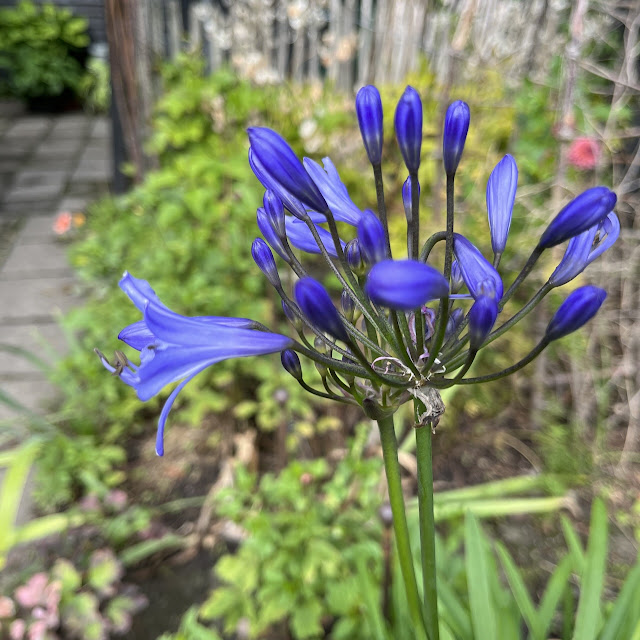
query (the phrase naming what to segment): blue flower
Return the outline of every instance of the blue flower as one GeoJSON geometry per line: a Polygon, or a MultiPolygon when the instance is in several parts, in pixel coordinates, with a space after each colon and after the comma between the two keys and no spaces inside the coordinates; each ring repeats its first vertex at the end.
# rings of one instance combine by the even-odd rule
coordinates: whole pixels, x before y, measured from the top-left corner
{"type": "MultiPolygon", "coordinates": [[[[143,314],[143,320],[128,326],[120,333],[119,338],[140,352],[140,366],[128,363],[119,374],[122,380],[135,389],[140,400],[145,401],[159,393],[165,386],[174,382],[181,381],[167,399],[159,418],[156,451],[159,456],[163,455],[163,436],[165,423],[169,412],[180,391],[196,375],[213,364],[231,358],[259,355],[281,351],[291,345],[291,339],[282,335],[255,330],[256,323],[250,319],[215,317],[184,317],[172,311],[162,304],[147,282],[125,273],[120,283],[121,288],[143,314]]],[[[113,373],[117,370],[101,355],[102,364],[113,373]]]]}
{"type": "Polygon", "coordinates": [[[372,265],[387,258],[387,247],[384,227],[376,215],[370,210],[365,210],[359,223],[357,229],[357,235],[361,250],[367,262],[372,265]]]}
{"type": "Polygon", "coordinates": [[[604,302],[607,295],[605,290],[591,285],[587,285],[573,291],[561,305],[554,315],[547,328],[545,336],[548,341],[557,340],[577,330],[593,318],[604,302]]]}
{"type": "Polygon", "coordinates": [[[418,308],[428,301],[447,296],[449,292],[447,281],[441,273],[429,265],[413,260],[385,260],[375,264],[369,273],[365,287],[365,292],[374,303],[394,309],[408,311],[418,308]]]}
{"type": "Polygon", "coordinates": [[[505,248],[510,227],[518,180],[518,169],[515,161],[512,156],[507,154],[496,166],[492,172],[487,184],[486,195],[486,200],[492,245],[494,254],[502,254],[505,248]]]}
{"type": "Polygon", "coordinates": [[[273,217],[268,215],[263,207],[257,208],[257,225],[264,238],[272,248],[285,262],[289,263],[290,259],[287,253],[278,229],[275,226],[273,217]]]}
{"type": "Polygon", "coordinates": [[[357,225],[361,216],[361,211],[352,201],[347,190],[330,158],[326,157],[323,160],[324,169],[316,162],[308,158],[304,158],[304,167],[317,186],[336,220],[345,222],[353,226],[357,225]]]}
{"type": "Polygon", "coordinates": [[[310,209],[322,212],[327,211],[327,203],[311,178],[287,142],[276,132],[266,127],[251,127],[248,131],[251,148],[265,171],[271,178],[304,204],[310,209]]]}
{"type": "MultiPolygon", "coordinates": [[[[403,185],[402,192],[402,196],[404,209],[406,218],[408,222],[412,222],[412,200],[411,179],[410,175],[405,181],[403,185]]],[[[420,186],[418,183],[418,195],[420,195],[420,186]]]]}
{"type": "Polygon", "coordinates": [[[276,234],[280,237],[284,237],[285,233],[285,216],[283,203],[279,196],[274,192],[267,189],[263,197],[263,206],[265,211],[269,218],[270,224],[276,234]]]}
{"type": "Polygon", "coordinates": [[[541,238],[538,245],[539,249],[548,249],[580,234],[603,220],[613,210],[617,199],[616,194],[603,186],[598,186],[587,190],[575,198],[562,209],[548,226],[541,238]]]}
{"type": "Polygon", "coordinates": [[[493,297],[485,295],[480,295],[475,301],[469,312],[469,331],[470,347],[472,351],[477,351],[482,345],[494,326],[498,313],[498,301],[493,297]]]}
{"type": "Polygon", "coordinates": [[[420,165],[420,159],[422,139],[423,107],[419,94],[413,87],[407,86],[397,105],[395,115],[395,129],[398,142],[405,164],[411,173],[417,172],[420,165]]]}
{"type": "MultiPolygon", "coordinates": [[[[297,219],[290,216],[286,216],[285,224],[286,228],[286,234],[289,241],[294,247],[311,254],[320,254],[321,251],[307,224],[297,219]]],[[[334,245],[331,234],[323,228],[314,223],[314,225],[329,255],[337,259],[337,251],[334,245]]],[[[344,250],[345,243],[341,240],[341,246],[344,250]]]]}
{"type": "Polygon", "coordinates": [[[256,238],[252,244],[251,250],[252,256],[256,264],[266,277],[272,286],[277,288],[281,286],[280,279],[272,252],[266,242],[260,238],[256,238]]]}
{"type": "Polygon", "coordinates": [[[563,285],[575,278],[592,262],[615,243],[620,233],[620,225],[617,215],[612,212],[601,222],[570,240],[562,260],[549,279],[549,283],[555,287],[563,285]]]}
{"type": "Polygon", "coordinates": [[[363,141],[367,154],[372,165],[378,165],[381,161],[383,142],[383,110],[380,95],[377,88],[371,85],[368,85],[361,88],[358,92],[356,98],[356,112],[363,141]]]}
{"type": "Polygon", "coordinates": [[[344,342],[349,342],[349,337],[342,320],[327,291],[319,282],[310,277],[305,277],[296,282],[294,289],[295,300],[304,314],[315,327],[344,342]]]}
{"type": "Polygon", "coordinates": [[[496,269],[487,261],[479,250],[468,240],[462,235],[455,233],[453,247],[455,256],[459,266],[462,277],[473,298],[476,299],[481,295],[486,294],[486,280],[492,281],[495,291],[495,296],[498,301],[502,298],[503,292],[503,283],[496,269]]]}
{"type": "Polygon", "coordinates": [[[448,107],[445,117],[444,131],[443,136],[443,159],[446,173],[450,176],[455,174],[463,152],[470,122],[470,111],[468,105],[461,100],[457,100],[448,107]]]}

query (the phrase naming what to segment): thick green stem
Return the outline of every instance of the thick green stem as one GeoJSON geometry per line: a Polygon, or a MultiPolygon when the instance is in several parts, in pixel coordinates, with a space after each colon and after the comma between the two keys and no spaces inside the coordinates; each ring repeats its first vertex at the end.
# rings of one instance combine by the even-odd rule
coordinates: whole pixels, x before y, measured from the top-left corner
{"type": "Polygon", "coordinates": [[[398,447],[394,428],[393,415],[378,420],[385,470],[387,479],[389,498],[392,513],[396,544],[401,570],[407,596],[408,606],[416,636],[420,637],[420,632],[426,633],[422,614],[422,608],[417,587],[416,578],[412,558],[410,541],[401,482],[401,473],[398,458],[398,447]]]}
{"type": "Polygon", "coordinates": [[[425,616],[425,623],[428,636],[430,640],[439,640],[439,631],[437,601],[434,506],[433,491],[432,448],[432,433],[430,420],[425,425],[420,425],[420,415],[426,411],[425,405],[416,400],[414,407],[416,415],[416,450],[418,474],[418,496],[421,548],[421,557],[423,577],[425,616]]]}

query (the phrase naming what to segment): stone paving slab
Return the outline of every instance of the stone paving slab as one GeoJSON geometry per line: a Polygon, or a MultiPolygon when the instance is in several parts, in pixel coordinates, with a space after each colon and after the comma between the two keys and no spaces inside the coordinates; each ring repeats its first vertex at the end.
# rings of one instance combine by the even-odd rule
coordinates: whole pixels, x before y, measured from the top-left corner
{"type": "Polygon", "coordinates": [[[63,274],[71,271],[67,260],[65,248],[54,240],[43,241],[39,243],[33,243],[25,244],[20,236],[9,255],[0,272],[0,279],[4,280],[31,277],[48,271],[63,274]]]}
{"type": "MultiPolygon", "coordinates": [[[[4,326],[1,331],[0,342],[25,349],[48,364],[53,365],[68,349],[66,338],[60,326],[54,323],[46,324],[28,324],[17,326],[4,326]]],[[[44,377],[47,372],[24,356],[2,351],[0,359],[0,387],[4,386],[3,381],[25,377],[44,377]]]]}
{"type": "Polygon", "coordinates": [[[49,134],[49,138],[66,137],[72,135],[75,137],[81,137],[87,134],[91,121],[89,117],[83,114],[75,115],[64,115],[57,118],[49,134]]]}
{"type": "Polygon", "coordinates": [[[55,198],[60,196],[68,178],[67,172],[55,170],[42,171],[26,170],[19,173],[5,197],[5,202],[9,203],[14,202],[31,202],[39,200],[50,199],[55,198]]]}
{"type": "Polygon", "coordinates": [[[23,117],[15,120],[13,124],[6,129],[5,134],[5,140],[8,138],[16,138],[20,139],[35,138],[41,139],[49,130],[52,124],[52,118],[48,117],[23,117]]]}
{"type": "Polygon", "coordinates": [[[0,280],[0,323],[27,323],[35,321],[54,320],[59,313],[69,311],[79,300],[74,293],[74,279],[70,277],[61,277],[57,278],[30,278],[7,280],[0,280]]]}
{"type": "Polygon", "coordinates": [[[61,140],[52,140],[48,139],[40,144],[35,151],[34,158],[47,158],[53,161],[52,166],[55,166],[55,161],[61,157],[75,157],[81,148],[83,143],[82,138],[66,137],[61,140]]]}
{"type": "MultiPolygon", "coordinates": [[[[16,380],[0,381],[0,388],[6,393],[30,410],[42,413],[42,410],[46,404],[51,403],[57,395],[55,387],[44,378],[36,378],[25,380],[16,380]]],[[[11,409],[4,404],[0,402],[0,421],[5,420],[16,419],[20,414],[11,409]]]]}

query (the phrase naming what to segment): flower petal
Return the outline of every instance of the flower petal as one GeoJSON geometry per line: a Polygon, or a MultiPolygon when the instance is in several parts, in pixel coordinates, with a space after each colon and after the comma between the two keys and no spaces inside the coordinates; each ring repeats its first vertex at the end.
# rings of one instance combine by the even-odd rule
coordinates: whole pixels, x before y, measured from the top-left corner
{"type": "Polygon", "coordinates": [[[494,254],[501,254],[505,248],[510,227],[518,180],[518,169],[515,161],[511,155],[507,154],[496,166],[492,172],[487,184],[486,199],[492,246],[494,254]]]}
{"type": "MultiPolygon", "coordinates": [[[[313,254],[321,254],[320,249],[307,224],[294,218],[287,216],[285,221],[287,237],[291,245],[303,251],[313,254]]],[[[337,252],[331,234],[323,228],[315,225],[320,238],[330,256],[337,258],[337,252]]],[[[341,245],[344,251],[345,244],[341,240],[341,245]]]]}
{"type": "Polygon", "coordinates": [[[459,265],[462,277],[472,296],[476,299],[483,293],[482,286],[485,280],[489,279],[494,283],[496,298],[498,301],[502,298],[503,292],[503,284],[499,274],[492,264],[487,261],[479,250],[467,239],[463,236],[456,233],[454,236],[454,252],[459,265]]]}

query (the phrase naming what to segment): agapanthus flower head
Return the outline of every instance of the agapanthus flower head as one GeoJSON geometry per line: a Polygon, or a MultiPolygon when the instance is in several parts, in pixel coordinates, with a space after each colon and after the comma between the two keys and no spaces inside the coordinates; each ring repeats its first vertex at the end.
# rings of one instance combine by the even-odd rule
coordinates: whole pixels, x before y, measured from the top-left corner
{"type": "Polygon", "coordinates": [[[304,167],[287,142],[276,132],[271,129],[263,127],[251,127],[248,131],[251,148],[269,176],[309,208],[319,212],[325,212],[328,207],[318,188],[306,171],[304,167]]]}
{"type": "Polygon", "coordinates": [[[445,117],[444,131],[443,136],[443,158],[445,171],[449,176],[454,175],[457,170],[464,148],[470,122],[470,110],[468,105],[461,100],[457,100],[448,107],[445,117]]]}
{"type": "Polygon", "coordinates": [[[295,300],[304,314],[314,326],[337,339],[346,342],[350,340],[343,322],[326,289],[317,281],[310,277],[304,277],[297,282],[294,288],[295,300]]]}
{"type": "Polygon", "coordinates": [[[416,172],[420,165],[420,160],[422,140],[423,106],[419,94],[413,87],[407,86],[397,105],[395,115],[395,128],[397,140],[406,166],[411,173],[416,172]]]}
{"type": "Polygon", "coordinates": [[[381,160],[383,144],[383,112],[381,98],[377,88],[371,85],[368,85],[361,88],[356,95],[356,112],[364,146],[371,164],[376,165],[380,164],[381,160]]]}
{"type": "Polygon", "coordinates": [[[607,294],[605,290],[591,285],[587,285],[573,291],[561,305],[554,315],[547,328],[545,336],[548,341],[557,340],[577,330],[594,317],[606,299],[607,294]]]}
{"type": "Polygon", "coordinates": [[[486,199],[492,246],[494,254],[502,254],[505,248],[510,227],[515,199],[518,177],[518,171],[516,163],[512,156],[507,154],[496,166],[492,172],[487,184],[486,199]]]}
{"type": "Polygon", "coordinates": [[[599,142],[596,138],[586,136],[584,137],[579,137],[573,140],[569,147],[567,158],[569,164],[583,171],[594,169],[597,165],[601,154],[601,146],[599,142]]]}
{"type": "Polygon", "coordinates": [[[428,301],[445,297],[449,294],[449,287],[445,278],[438,270],[431,266],[414,260],[385,260],[374,265],[369,273],[365,288],[365,292],[374,303],[393,309],[408,311],[416,309],[428,301]]]}
{"type": "Polygon", "coordinates": [[[579,234],[600,222],[613,210],[617,199],[616,194],[603,185],[586,190],[567,204],[550,223],[540,239],[538,246],[542,249],[547,249],[557,245],[579,234]]]}
{"type": "Polygon", "coordinates": [[[367,263],[372,265],[387,258],[387,250],[385,232],[384,226],[375,214],[370,210],[365,210],[357,227],[357,236],[362,253],[367,263]]]}

